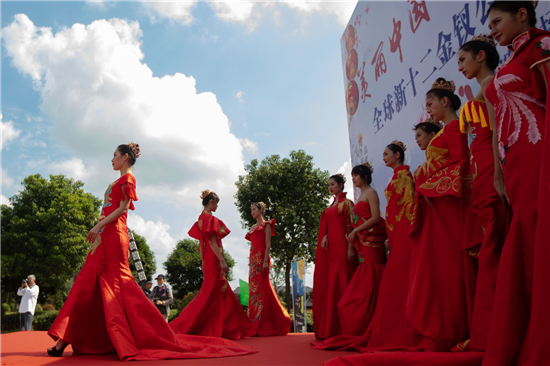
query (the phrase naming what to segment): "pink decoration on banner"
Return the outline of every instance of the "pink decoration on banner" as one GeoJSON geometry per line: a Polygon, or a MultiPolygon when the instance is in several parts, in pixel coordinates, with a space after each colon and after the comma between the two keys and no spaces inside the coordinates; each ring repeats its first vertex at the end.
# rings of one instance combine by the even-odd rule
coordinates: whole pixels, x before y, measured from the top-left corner
{"type": "Polygon", "coordinates": [[[376,63],[375,70],[375,81],[378,81],[378,78],[382,75],[380,74],[385,74],[387,71],[387,67],[384,55],[382,52],[383,44],[382,40],[378,47],[374,57],[372,60],[371,65],[375,65],[376,63]]]}
{"type": "Polygon", "coordinates": [[[390,46],[390,50],[393,54],[394,53],[398,50],[399,50],[400,61],[402,64],[403,60],[403,59],[401,47],[401,37],[402,39],[401,30],[401,22],[400,20],[396,22],[395,18],[393,18],[393,33],[391,38],[389,38],[390,46]]]}

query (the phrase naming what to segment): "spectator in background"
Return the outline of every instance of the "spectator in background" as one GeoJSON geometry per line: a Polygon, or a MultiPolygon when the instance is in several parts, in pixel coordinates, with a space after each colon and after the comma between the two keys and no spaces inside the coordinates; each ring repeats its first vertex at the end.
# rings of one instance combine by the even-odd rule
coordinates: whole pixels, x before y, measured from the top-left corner
{"type": "Polygon", "coordinates": [[[152,279],[148,279],[146,283],[145,284],[145,288],[144,286],[143,290],[146,296],[150,299],[152,298],[152,290],[153,283],[152,279]]]}
{"type": "Polygon", "coordinates": [[[32,327],[33,318],[39,292],[39,287],[35,284],[36,280],[35,276],[31,274],[26,278],[28,279],[22,281],[21,287],[18,289],[17,294],[18,296],[22,296],[19,309],[20,317],[20,331],[26,330],[30,331],[32,327]]]}
{"type": "Polygon", "coordinates": [[[164,317],[167,322],[170,314],[170,306],[173,301],[173,297],[171,288],[165,283],[165,276],[161,273],[156,279],[158,284],[159,285],[155,286],[152,292],[151,298],[153,302],[159,310],[164,317]]]}

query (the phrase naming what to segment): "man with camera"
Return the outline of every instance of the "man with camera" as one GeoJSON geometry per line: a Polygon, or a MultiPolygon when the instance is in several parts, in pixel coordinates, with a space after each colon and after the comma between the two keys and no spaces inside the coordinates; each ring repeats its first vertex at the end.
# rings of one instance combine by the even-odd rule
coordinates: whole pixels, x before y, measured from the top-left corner
{"type": "Polygon", "coordinates": [[[38,296],[39,292],[39,287],[35,284],[36,280],[35,276],[31,274],[27,278],[22,281],[21,286],[17,291],[17,295],[22,297],[19,308],[20,318],[20,331],[26,330],[30,331],[32,327],[32,323],[38,296]]]}
{"type": "Polygon", "coordinates": [[[154,287],[151,296],[153,302],[159,310],[167,322],[170,314],[170,306],[173,301],[173,297],[171,288],[165,283],[165,277],[162,273],[156,278],[158,285],[154,287]]]}

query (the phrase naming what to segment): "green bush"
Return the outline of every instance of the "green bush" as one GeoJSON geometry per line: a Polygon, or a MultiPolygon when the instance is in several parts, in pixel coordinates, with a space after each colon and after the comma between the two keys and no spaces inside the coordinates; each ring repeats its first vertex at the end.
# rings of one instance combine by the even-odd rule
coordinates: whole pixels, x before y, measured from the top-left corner
{"type": "Polygon", "coordinates": [[[35,316],[38,313],[42,313],[44,311],[42,306],[40,304],[36,304],[35,311],[35,316]]]}
{"type": "Polygon", "coordinates": [[[55,310],[51,311],[45,311],[37,315],[35,315],[33,322],[33,330],[49,330],[54,321],[59,313],[59,311],[55,310]]]}
{"type": "Polygon", "coordinates": [[[42,307],[44,311],[51,311],[56,310],[54,306],[55,305],[49,304],[47,304],[42,307]]]}
{"type": "Polygon", "coordinates": [[[19,313],[13,313],[15,314],[3,315],[1,318],[1,328],[2,332],[17,331],[20,329],[19,317],[19,313]]]}
{"type": "Polygon", "coordinates": [[[2,303],[1,306],[1,314],[3,315],[7,313],[11,312],[11,308],[9,304],[5,303],[2,303]]]}
{"type": "Polygon", "coordinates": [[[169,317],[169,321],[171,321],[178,317],[182,310],[195,298],[199,291],[200,290],[195,290],[197,291],[190,292],[181,299],[177,301],[178,307],[178,309],[171,309],[171,312],[169,317]]]}

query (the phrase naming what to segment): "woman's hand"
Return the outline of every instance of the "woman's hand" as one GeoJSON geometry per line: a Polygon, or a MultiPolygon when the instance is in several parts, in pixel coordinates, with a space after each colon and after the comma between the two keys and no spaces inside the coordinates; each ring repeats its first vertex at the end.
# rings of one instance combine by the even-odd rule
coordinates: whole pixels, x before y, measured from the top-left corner
{"type": "Polygon", "coordinates": [[[351,233],[346,236],[348,241],[352,246],[355,239],[356,235],[356,231],[354,230],[352,231],[351,232],[351,233]]]}
{"type": "Polygon", "coordinates": [[[510,204],[510,200],[508,195],[506,189],[504,181],[502,174],[498,174],[495,170],[494,181],[494,186],[497,193],[501,199],[501,200],[504,205],[509,204],[510,204]]]}
{"type": "Polygon", "coordinates": [[[353,261],[355,257],[355,250],[353,246],[352,245],[348,245],[347,256],[347,257],[350,262],[354,262],[353,261]]]}
{"type": "Polygon", "coordinates": [[[88,234],[85,242],[91,243],[91,244],[95,243],[96,240],[101,228],[100,223],[98,223],[90,230],[88,234]]]}
{"type": "Polygon", "coordinates": [[[425,200],[428,205],[431,205],[431,202],[430,197],[426,196],[423,196],[425,200]]]}
{"type": "Polygon", "coordinates": [[[263,269],[264,271],[269,270],[269,257],[268,259],[264,259],[263,264],[263,269]]]}
{"type": "Polygon", "coordinates": [[[327,250],[328,248],[328,239],[327,235],[325,235],[322,240],[321,245],[323,249],[327,250]]]}
{"type": "Polygon", "coordinates": [[[220,265],[222,272],[223,272],[227,273],[229,269],[228,270],[228,266],[225,261],[226,260],[222,260],[220,263],[220,265]]]}

